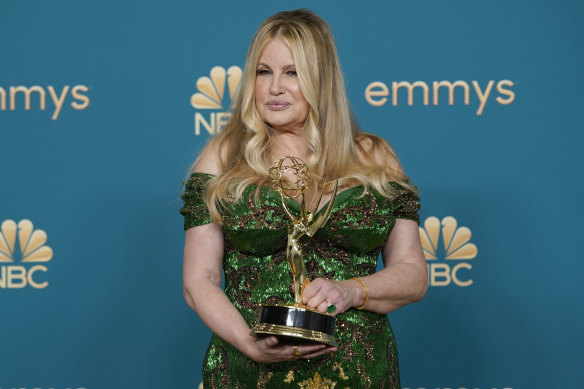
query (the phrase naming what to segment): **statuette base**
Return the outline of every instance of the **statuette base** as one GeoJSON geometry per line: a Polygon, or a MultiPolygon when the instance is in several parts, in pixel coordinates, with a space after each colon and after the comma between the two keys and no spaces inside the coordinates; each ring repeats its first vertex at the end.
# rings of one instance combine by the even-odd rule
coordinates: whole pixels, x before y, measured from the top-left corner
{"type": "Polygon", "coordinates": [[[303,308],[295,305],[262,305],[260,309],[258,320],[258,324],[251,329],[250,334],[254,336],[266,336],[273,335],[282,338],[287,343],[295,344],[316,342],[333,346],[338,346],[334,339],[334,332],[336,319],[334,316],[307,308],[303,308]]]}

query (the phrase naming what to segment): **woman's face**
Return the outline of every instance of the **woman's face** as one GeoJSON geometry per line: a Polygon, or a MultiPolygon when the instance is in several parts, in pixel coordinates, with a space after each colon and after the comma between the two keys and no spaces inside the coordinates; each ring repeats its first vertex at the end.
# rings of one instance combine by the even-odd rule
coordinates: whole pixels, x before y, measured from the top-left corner
{"type": "Polygon", "coordinates": [[[274,38],[269,42],[260,55],[257,66],[254,92],[257,111],[261,118],[273,128],[280,131],[297,131],[303,128],[309,112],[309,106],[301,90],[292,53],[287,44],[281,38],[274,38]]]}

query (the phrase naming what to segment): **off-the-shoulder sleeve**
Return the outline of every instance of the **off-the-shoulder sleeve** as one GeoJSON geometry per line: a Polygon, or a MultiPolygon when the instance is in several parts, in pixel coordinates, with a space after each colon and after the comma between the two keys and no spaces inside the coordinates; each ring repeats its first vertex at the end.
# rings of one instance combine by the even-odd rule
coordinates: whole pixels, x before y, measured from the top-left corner
{"type": "Polygon", "coordinates": [[[406,188],[395,182],[391,182],[392,185],[395,191],[395,196],[392,200],[394,216],[397,220],[398,218],[412,220],[419,224],[420,223],[418,211],[421,207],[419,203],[419,197],[411,183],[407,182],[413,189],[406,188]]]}
{"type": "Polygon", "coordinates": [[[181,196],[184,204],[180,211],[180,212],[184,217],[184,229],[186,230],[193,227],[211,223],[211,220],[208,208],[205,202],[205,194],[207,185],[209,181],[213,176],[208,174],[195,172],[190,177],[185,183],[185,189],[181,196]]]}

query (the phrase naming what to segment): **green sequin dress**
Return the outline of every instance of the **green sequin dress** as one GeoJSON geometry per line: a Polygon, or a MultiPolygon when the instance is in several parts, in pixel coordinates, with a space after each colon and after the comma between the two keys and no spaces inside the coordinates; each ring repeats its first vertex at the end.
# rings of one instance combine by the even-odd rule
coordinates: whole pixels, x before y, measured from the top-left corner
{"type": "MultiPolygon", "coordinates": [[[[213,335],[204,360],[203,373],[205,389],[218,388],[284,388],[319,389],[400,388],[399,370],[396,343],[387,316],[353,308],[337,316],[335,339],[340,346],[336,352],[309,360],[268,364],[255,363],[217,335],[213,335]]],[[[259,304],[289,303],[295,301],[289,266],[286,259],[287,227],[289,220],[282,208],[280,194],[264,186],[258,201],[254,199],[255,186],[249,186],[240,202],[222,210],[225,245],[223,268],[225,277],[225,293],[252,328],[257,322],[256,308],[259,304]]],[[[398,217],[418,221],[418,196],[393,182],[396,196],[390,200],[371,190],[359,199],[363,189],[360,185],[338,193],[328,222],[311,238],[302,237],[305,266],[310,279],[321,277],[338,280],[366,276],[375,272],[378,256],[398,217]]],[[[184,229],[210,223],[210,218],[204,199],[205,184],[214,176],[195,172],[185,184],[184,205],[181,211],[185,218],[184,229]]],[[[299,205],[291,199],[287,204],[292,211],[299,214],[299,205]]]]}

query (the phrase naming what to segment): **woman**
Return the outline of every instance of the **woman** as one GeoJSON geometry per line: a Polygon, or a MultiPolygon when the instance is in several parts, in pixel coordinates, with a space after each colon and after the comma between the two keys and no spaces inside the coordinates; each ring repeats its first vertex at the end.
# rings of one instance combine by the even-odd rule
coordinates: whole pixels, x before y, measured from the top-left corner
{"type": "MultiPolygon", "coordinates": [[[[250,46],[240,86],[234,102],[232,119],[221,134],[211,140],[199,157],[183,192],[186,237],[183,275],[185,299],[214,333],[205,358],[203,372],[205,388],[288,388],[308,387],[393,388],[400,388],[396,345],[386,314],[402,306],[422,299],[427,289],[427,270],[418,233],[418,200],[390,146],[379,137],[361,132],[351,114],[333,38],[326,23],[310,11],[297,10],[279,13],[267,19],[259,28],[250,46]],[[303,289],[302,302],[324,313],[331,304],[335,306],[337,347],[309,343],[292,346],[273,337],[257,338],[250,335],[250,329],[257,321],[255,309],[263,303],[289,303],[294,301],[290,269],[286,259],[286,232],[289,221],[282,207],[280,195],[270,186],[269,169],[273,162],[285,156],[295,156],[307,162],[312,183],[306,198],[310,210],[316,202],[319,183],[338,179],[339,188],[329,220],[313,237],[302,241],[306,271],[312,282],[303,289]],[[376,273],[376,260],[381,251],[385,268],[376,273]],[[225,293],[221,288],[222,270],[225,275],[225,293]]],[[[331,197],[330,184],[324,191],[322,205],[331,197]]],[[[286,204],[295,212],[299,212],[299,205],[292,200],[286,204]]]]}

